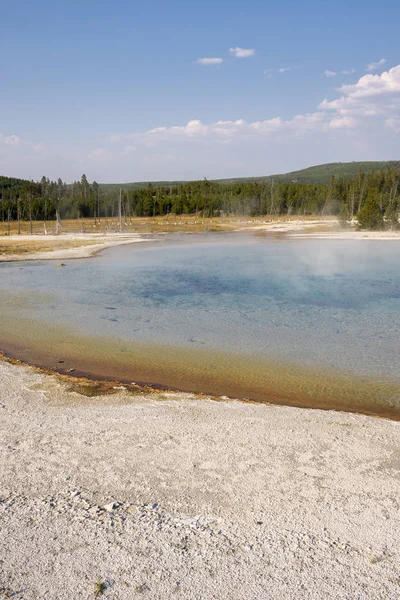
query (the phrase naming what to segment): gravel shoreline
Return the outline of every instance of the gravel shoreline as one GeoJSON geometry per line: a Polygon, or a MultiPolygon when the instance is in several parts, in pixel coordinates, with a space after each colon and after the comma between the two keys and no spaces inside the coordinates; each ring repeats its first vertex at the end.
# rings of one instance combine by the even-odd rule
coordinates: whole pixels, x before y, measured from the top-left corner
{"type": "Polygon", "coordinates": [[[399,597],[400,499],[399,424],[393,421],[336,412],[203,399],[187,394],[128,394],[122,389],[111,395],[88,398],[71,391],[55,376],[45,375],[32,368],[0,362],[0,598],[47,599],[95,598],[124,599],[133,598],[230,599],[394,599],[399,597]]]}
{"type": "Polygon", "coordinates": [[[155,241],[150,236],[134,233],[120,233],[118,234],[64,234],[59,236],[53,235],[36,235],[32,236],[26,235],[7,237],[2,243],[10,248],[17,247],[20,243],[33,244],[43,243],[48,244],[73,244],[75,247],[57,248],[45,251],[35,251],[23,253],[11,253],[0,254],[0,262],[18,262],[52,260],[63,260],[85,258],[90,258],[95,256],[104,249],[129,244],[145,242],[150,240],[155,241]]]}

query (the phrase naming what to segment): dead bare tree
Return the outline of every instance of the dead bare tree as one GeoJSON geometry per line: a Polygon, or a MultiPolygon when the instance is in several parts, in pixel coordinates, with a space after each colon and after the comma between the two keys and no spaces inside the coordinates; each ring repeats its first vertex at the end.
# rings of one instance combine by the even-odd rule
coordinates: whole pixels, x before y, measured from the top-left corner
{"type": "Polygon", "coordinates": [[[60,229],[61,223],[59,206],[60,202],[60,198],[58,197],[57,196],[56,215],[56,223],[55,234],[58,235],[60,234],[60,229]]]}
{"type": "Polygon", "coordinates": [[[17,214],[18,226],[18,230],[17,228],[18,235],[21,235],[21,211],[20,198],[18,195],[17,204],[17,214]]]}
{"type": "Polygon", "coordinates": [[[119,226],[119,233],[122,233],[122,191],[120,187],[119,194],[118,208],[119,226]]]}
{"type": "Polygon", "coordinates": [[[274,180],[272,180],[270,194],[270,215],[272,216],[274,213],[275,208],[274,207],[274,180]]]}

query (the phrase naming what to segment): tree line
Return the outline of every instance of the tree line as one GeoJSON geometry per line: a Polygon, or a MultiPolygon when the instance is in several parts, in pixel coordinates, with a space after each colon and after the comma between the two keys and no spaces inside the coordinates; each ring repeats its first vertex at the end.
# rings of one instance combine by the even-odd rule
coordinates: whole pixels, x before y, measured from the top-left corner
{"type": "Polygon", "coordinates": [[[86,175],[82,175],[81,180],[68,185],[60,179],[52,181],[45,177],[38,182],[5,177],[0,177],[0,218],[4,221],[25,221],[32,222],[56,220],[57,224],[63,219],[93,219],[95,223],[103,219],[118,218],[124,222],[135,216],[152,217],[174,214],[198,215],[203,218],[219,216],[255,216],[302,215],[338,216],[342,225],[356,218],[362,228],[379,229],[386,227],[397,228],[400,205],[400,168],[388,168],[379,171],[366,173],[361,171],[354,177],[347,179],[331,178],[329,183],[324,184],[272,181],[247,181],[218,183],[206,179],[171,185],[166,184],[154,185],[150,183],[141,189],[121,189],[88,181],[86,175]]]}

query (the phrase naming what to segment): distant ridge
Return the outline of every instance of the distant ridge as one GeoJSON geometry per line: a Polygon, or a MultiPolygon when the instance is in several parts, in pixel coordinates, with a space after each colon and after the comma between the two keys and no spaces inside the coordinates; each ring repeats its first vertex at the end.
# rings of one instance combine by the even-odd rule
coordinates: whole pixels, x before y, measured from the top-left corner
{"type": "MultiPolygon", "coordinates": [[[[227,184],[254,182],[269,182],[273,181],[278,182],[313,184],[325,184],[329,183],[332,176],[338,179],[351,179],[360,171],[367,173],[382,170],[388,168],[400,168],[400,160],[395,161],[339,162],[313,166],[300,170],[281,174],[277,174],[266,176],[231,178],[209,180],[216,183],[227,184]]],[[[148,181],[121,183],[99,183],[99,187],[106,190],[116,189],[129,190],[136,190],[145,188],[150,184],[156,187],[170,187],[199,180],[178,180],[174,181],[148,181]]],[[[23,186],[28,180],[4,176],[0,176],[0,188],[4,189],[10,187],[23,186]]]]}
{"type": "MultiPolygon", "coordinates": [[[[349,179],[356,175],[360,170],[366,173],[374,171],[378,171],[387,168],[400,168],[400,160],[398,161],[340,162],[323,164],[310,167],[304,169],[283,174],[278,174],[266,176],[233,178],[211,180],[217,183],[222,183],[269,182],[273,180],[278,182],[291,182],[321,184],[329,183],[331,176],[342,179],[349,179]]],[[[119,188],[126,190],[142,189],[151,183],[154,187],[169,187],[189,182],[187,181],[154,181],[152,182],[143,182],[99,184],[103,189],[119,188]]]]}
{"type": "Polygon", "coordinates": [[[214,180],[221,183],[248,181],[271,181],[307,183],[324,184],[329,183],[331,177],[334,176],[339,179],[346,179],[351,178],[361,170],[365,173],[382,170],[388,168],[400,168],[400,161],[369,161],[367,162],[344,162],[330,163],[309,167],[298,171],[294,171],[284,174],[279,174],[267,176],[243,178],[225,179],[214,180]]]}

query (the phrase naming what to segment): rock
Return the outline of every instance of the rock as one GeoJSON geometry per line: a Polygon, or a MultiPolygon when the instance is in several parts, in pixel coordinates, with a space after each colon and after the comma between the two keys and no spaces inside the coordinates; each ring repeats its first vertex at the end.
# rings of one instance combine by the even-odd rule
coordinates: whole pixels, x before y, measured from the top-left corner
{"type": "Polygon", "coordinates": [[[121,505],[121,503],[119,502],[112,502],[104,506],[104,509],[109,512],[111,512],[116,509],[120,507],[121,505]]]}
{"type": "Polygon", "coordinates": [[[67,265],[64,263],[59,263],[55,266],[60,267],[64,267],[67,265]]]}
{"type": "Polygon", "coordinates": [[[88,511],[90,515],[94,516],[102,510],[100,507],[96,506],[92,506],[88,511]]]}

